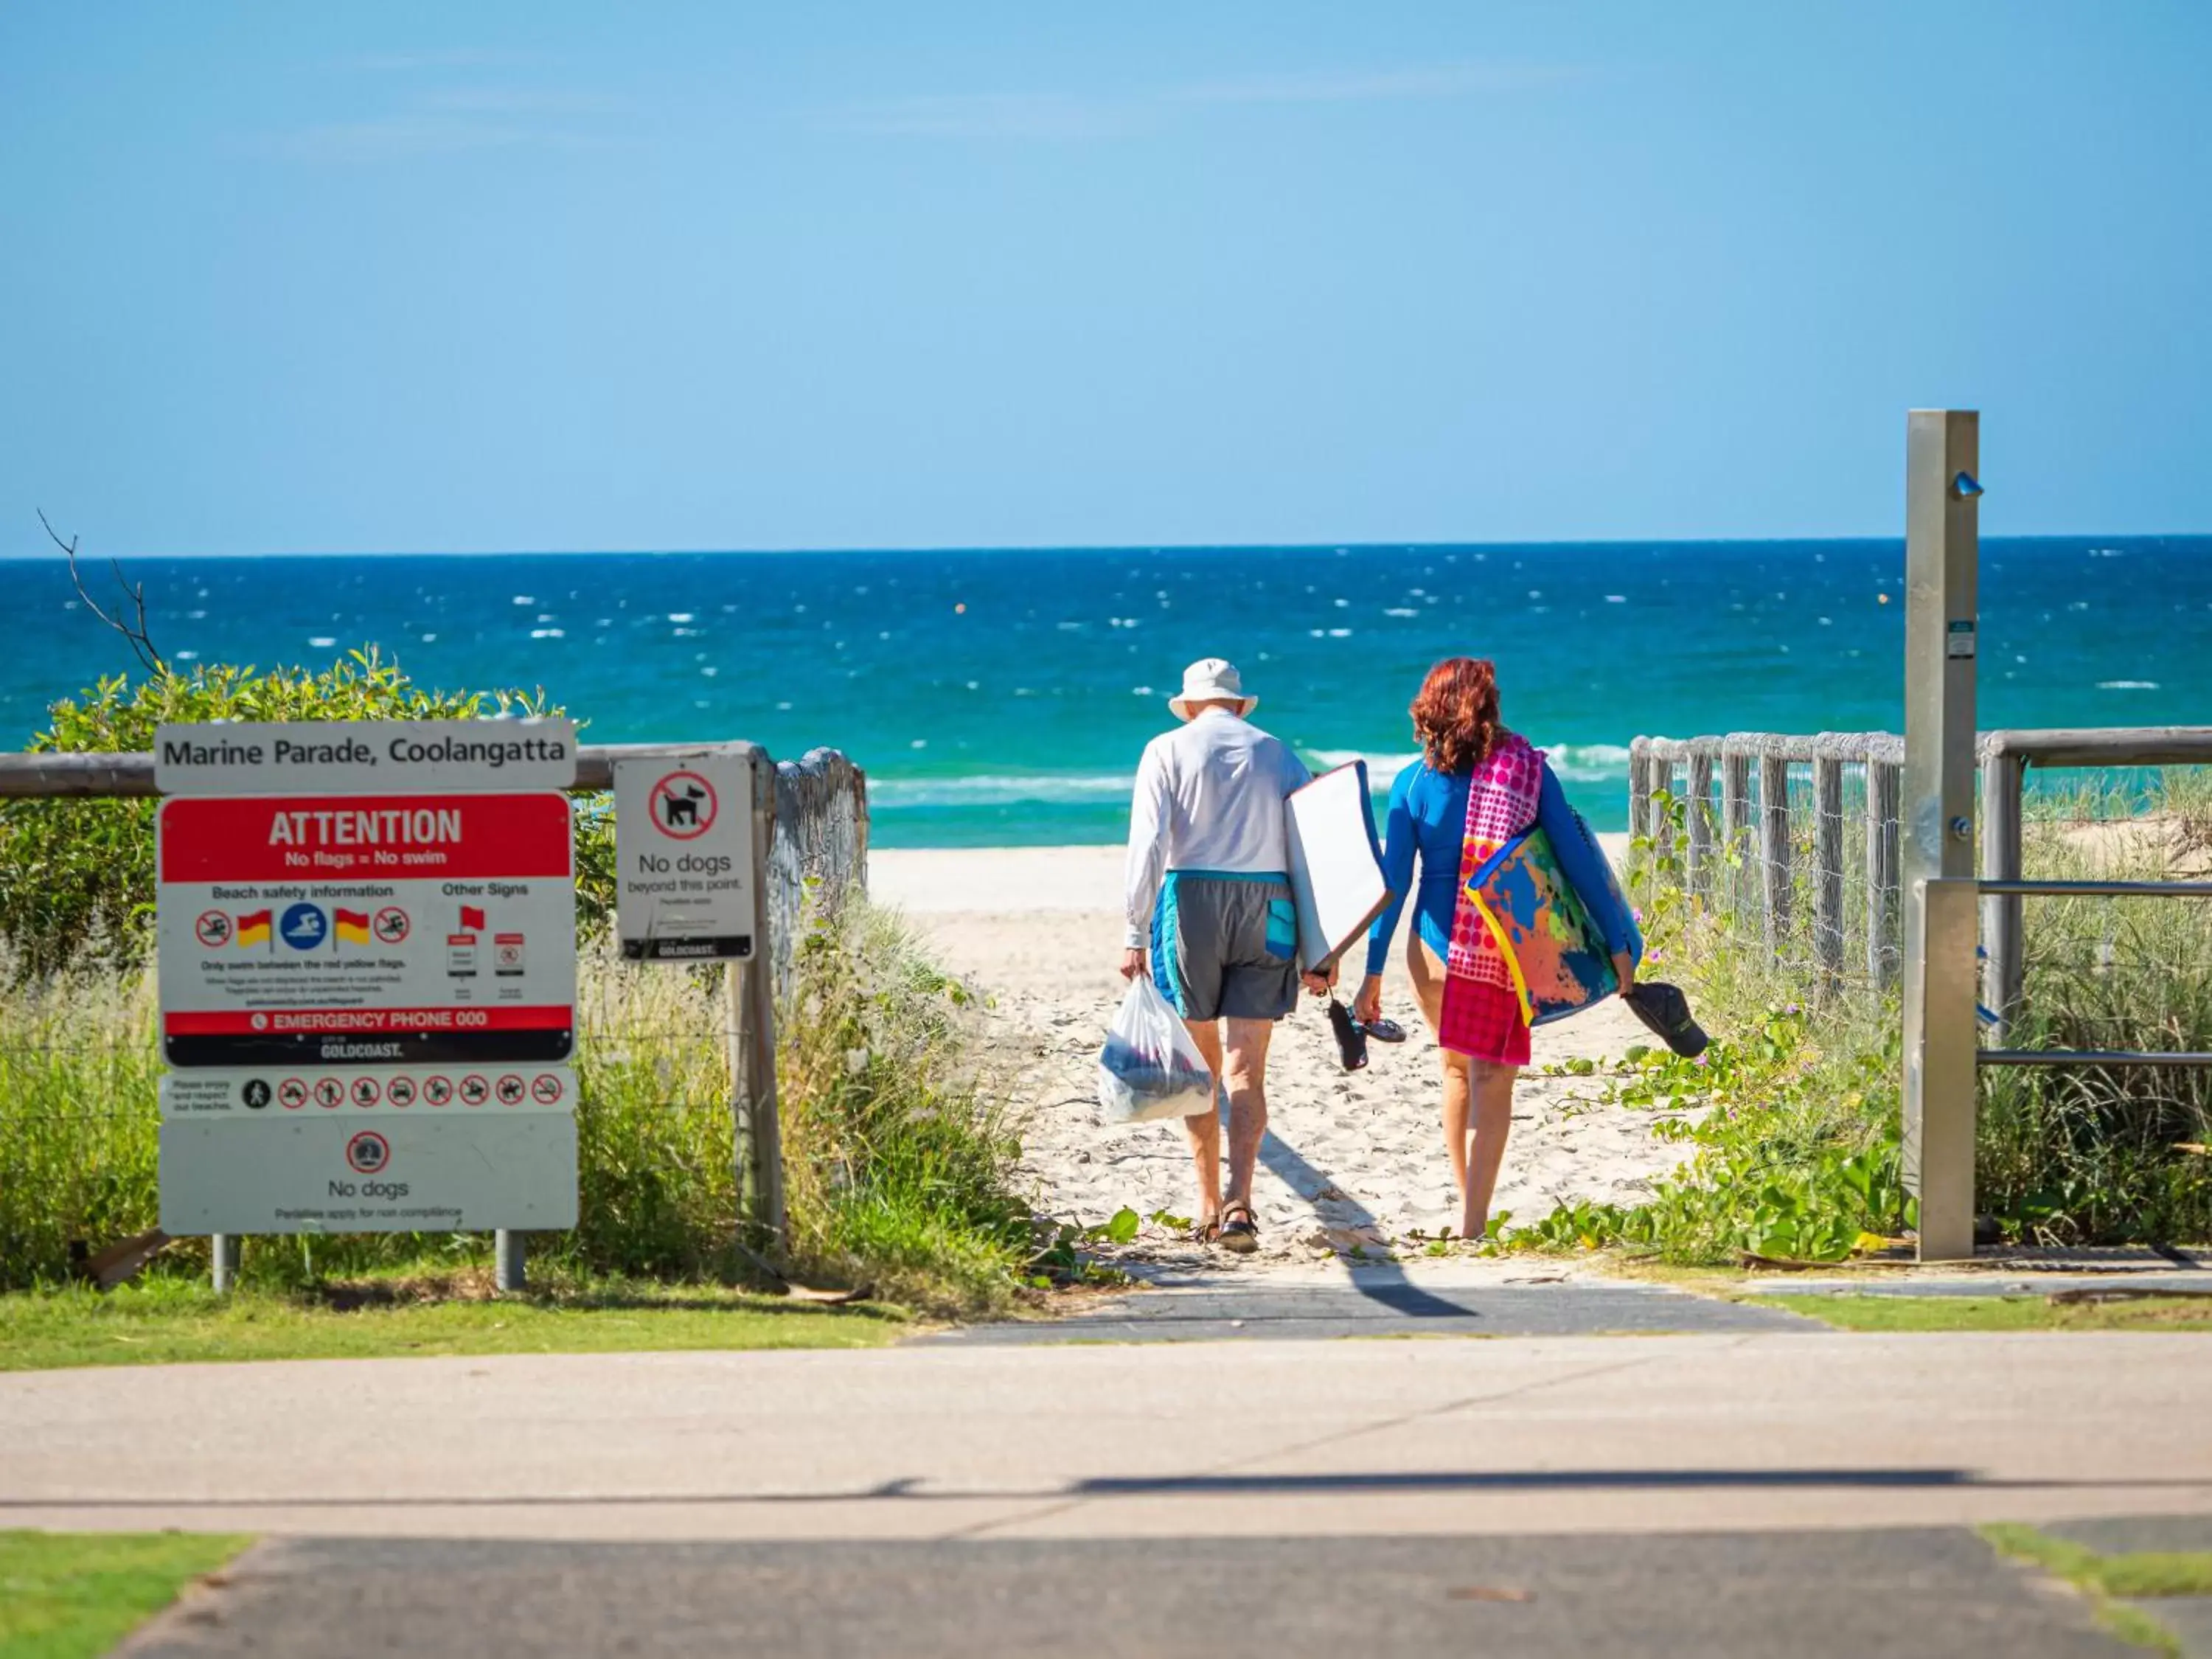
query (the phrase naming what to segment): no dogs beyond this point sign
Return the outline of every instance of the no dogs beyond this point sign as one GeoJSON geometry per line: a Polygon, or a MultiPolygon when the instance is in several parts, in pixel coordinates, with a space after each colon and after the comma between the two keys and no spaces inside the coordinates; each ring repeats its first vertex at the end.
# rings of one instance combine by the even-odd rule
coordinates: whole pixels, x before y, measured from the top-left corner
{"type": "Polygon", "coordinates": [[[631,960],[678,961],[750,958],[760,928],[754,861],[751,763],[742,755],[620,759],[615,765],[618,932],[623,954],[631,960]]]}

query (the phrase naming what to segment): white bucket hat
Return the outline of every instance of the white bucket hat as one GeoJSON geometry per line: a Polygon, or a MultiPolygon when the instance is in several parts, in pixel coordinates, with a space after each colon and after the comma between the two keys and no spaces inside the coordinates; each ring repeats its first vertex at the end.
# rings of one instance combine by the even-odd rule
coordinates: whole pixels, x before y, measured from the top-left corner
{"type": "Polygon", "coordinates": [[[1170,709],[1182,720],[1193,718],[1193,704],[1233,699],[1240,702],[1239,714],[1249,716],[1257,706],[1259,698],[1243,693],[1239,672],[1233,665],[1220,658],[1208,658],[1194,663],[1185,670],[1181,693],[1168,699],[1170,709]]]}

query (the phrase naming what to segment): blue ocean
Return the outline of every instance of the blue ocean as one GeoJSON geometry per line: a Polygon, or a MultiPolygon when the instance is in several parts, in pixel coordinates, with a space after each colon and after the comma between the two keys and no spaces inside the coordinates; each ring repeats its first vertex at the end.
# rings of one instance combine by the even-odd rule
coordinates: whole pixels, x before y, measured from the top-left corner
{"type": "MultiPolygon", "coordinates": [[[[1498,662],[1507,722],[1549,750],[1572,796],[1600,828],[1625,823],[1627,743],[1636,734],[1898,728],[1902,717],[1903,554],[1899,542],[1863,541],[783,553],[321,556],[128,560],[147,595],[152,637],[173,663],[320,664],[372,645],[425,683],[455,688],[541,687],[602,742],[754,738],[785,757],[819,744],[844,749],[871,773],[876,844],[897,847],[1109,842],[1122,835],[1134,763],[1189,659],[1227,655],[1262,702],[1255,717],[1320,765],[1364,756],[1380,788],[1413,750],[1406,706],[1430,663],[1446,653],[1488,654],[1498,662]]],[[[2212,537],[1984,540],[1981,706],[1984,726],[2212,723],[2212,537]]],[[[131,665],[127,647],[81,605],[57,555],[0,562],[12,629],[0,663],[0,740],[21,747],[52,700],[131,665]]]]}

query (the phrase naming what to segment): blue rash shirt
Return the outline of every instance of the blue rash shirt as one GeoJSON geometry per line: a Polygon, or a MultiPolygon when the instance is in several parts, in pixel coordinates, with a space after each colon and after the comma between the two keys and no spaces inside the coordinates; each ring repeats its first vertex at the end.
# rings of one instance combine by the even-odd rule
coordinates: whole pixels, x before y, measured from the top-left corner
{"type": "MultiPolygon", "coordinates": [[[[1446,959],[1459,893],[1459,877],[1471,775],[1438,773],[1423,759],[1403,768],[1394,782],[1389,798],[1383,858],[1384,880],[1395,897],[1371,927],[1367,974],[1381,975],[1407,896],[1414,896],[1416,928],[1439,960],[1446,959]],[[1418,890],[1413,886],[1416,852],[1421,866],[1418,890]]],[[[1547,761],[1543,764],[1537,823],[1547,831],[1562,870],[1615,953],[1629,949],[1633,921],[1614,898],[1599,861],[1604,855],[1584,837],[1547,761]]]]}

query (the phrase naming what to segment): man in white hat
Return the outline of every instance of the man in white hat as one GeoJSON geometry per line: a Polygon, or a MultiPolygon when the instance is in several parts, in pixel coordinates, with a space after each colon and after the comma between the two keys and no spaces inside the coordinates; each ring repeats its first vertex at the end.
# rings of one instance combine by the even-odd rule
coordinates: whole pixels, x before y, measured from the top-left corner
{"type": "Polygon", "coordinates": [[[1285,798],[1310,780],[1310,771],[1283,742],[1249,722],[1259,699],[1243,694],[1237,669],[1224,659],[1210,657],[1187,668],[1181,692],[1168,703],[1184,725],[1151,740],[1143,754],[1135,786],[1126,873],[1127,933],[1120,973],[1130,980],[1151,968],[1156,984],[1182,1017],[1230,1101],[1230,1180],[1224,1202],[1220,1180],[1220,1122],[1212,1110],[1184,1120],[1199,1173],[1201,1230],[1229,1249],[1249,1253],[1259,1243],[1250,1191],[1267,1120],[1264,1081],[1272,1026],[1294,1007],[1298,988],[1296,909],[1288,880],[1285,798]]]}

